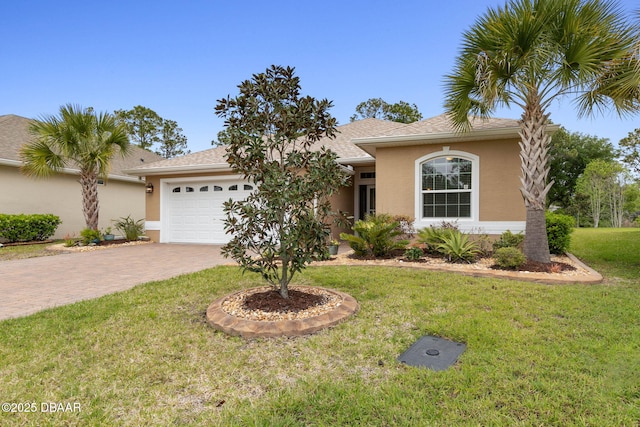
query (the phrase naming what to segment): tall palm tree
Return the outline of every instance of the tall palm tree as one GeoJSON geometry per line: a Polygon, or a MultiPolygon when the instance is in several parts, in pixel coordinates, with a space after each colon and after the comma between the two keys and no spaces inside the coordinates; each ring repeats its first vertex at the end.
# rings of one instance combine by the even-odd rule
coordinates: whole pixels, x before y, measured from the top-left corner
{"type": "Polygon", "coordinates": [[[114,116],[107,113],[96,114],[91,108],[83,108],[69,104],[61,107],[59,116],[46,116],[32,122],[29,128],[35,139],[21,148],[21,156],[24,162],[22,170],[25,174],[36,177],[47,177],[66,168],[79,169],[83,208],[86,226],[92,229],[98,229],[99,208],[98,197],[98,178],[107,179],[111,160],[117,152],[124,157],[128,153],[129,147],[128,134],[123,126],[117,124],[114,116]]]}
{"type": "Polygon", "coordinates": [[[521,159],[521,189],[527,213],[526,220],[525,255],[531,260],[548,263],[550,259],[545,222],[545,198],[553,182],[546,183],[549,169],[547,165],[549,106],[558,97],[569,95],[575,97],[578,115],[582,116],[612,108],[621,116],[640,110],[639,85],[638,26],[626,20],[625,15],[614,0],[511,0],[504,7],[490,8],[463,36],[463,44],[452,74],[445,77],[446,93],[445,107],[458,131],[469,130],[469,115],[487,118],[499,107],[514,104],[522,109],[520,137],[521,159]]]}

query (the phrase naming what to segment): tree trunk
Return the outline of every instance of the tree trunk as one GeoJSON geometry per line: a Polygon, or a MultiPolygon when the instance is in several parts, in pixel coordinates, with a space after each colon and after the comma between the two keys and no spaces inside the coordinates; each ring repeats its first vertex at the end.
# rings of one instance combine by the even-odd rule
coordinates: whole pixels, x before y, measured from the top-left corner
{"type": "Polygon", "coordinates": [[[288,262],[286,265],[283,259],[282,269],[282,273],[280,283],[280,288],[279,292],[281,297],[287,300],[289,296],[288,291],[288,284],[291,280],[288,276],[288,262]]]}
{"type": "Polygon", "coordinates": [[[98,228],[99,213],[98,192],[98,185],[96,173],[86,172],[81,172],[80,176],[80,180],[82,195],[83,211],[87,228],[97,230],[98,228]]]}
{"type": "Polygon", "coordinates": [[[536,91],[529,94],[527,106],[522,116],[520,136],[521,181],[522,185],[521,189],[527,213],[524,246],[524,253],[528,260],[546,263],[550,263],[550,255],[546,233],[545,209],[546,205],[546,195],[554,182],[546,183],[549,170],[547,163],[548,149],[550,138],[546,131],[548,120],[548,114],[545,114],[540,105],[536,91]]]}
{"type": "Polygon", "coordinates": [[[524,252],[526,255],[528,260],[545,263],[551,263],[547,234],[546,231],[546,225],[545,210],[529,208],[527,208],[526,227],[524,245],[524,252]]]}

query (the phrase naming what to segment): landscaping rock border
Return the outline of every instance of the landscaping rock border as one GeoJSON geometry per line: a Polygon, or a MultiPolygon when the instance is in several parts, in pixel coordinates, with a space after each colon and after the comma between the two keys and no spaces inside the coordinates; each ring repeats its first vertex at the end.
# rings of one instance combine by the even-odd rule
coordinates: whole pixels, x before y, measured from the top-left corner
{"type": "Polygon", "coordinates": [[[576,267],[576,271],[567,271],[556,273],[547,273],[520,271],[498,270],[489,267],[495,263],[490,259],[485,259],[471,264],[447,262],[441,259],[427,259],[422,262],[412,262],[397,258],[369,260],[361,260],[354,258],[352,250],[346,248],[338,256],[326,261],[320,261],[310,264],[317,266],[347,265],[358,266],[386,266],[404,268],[424,269],[434,271],[456,273],[476,277],[500,278],[533,282],[547,284],[594,284],[601,283],[604,279],[602,275],[586,265],[572,254],[567,253],[563,256],[552,256],[552,260],[567,263],[576,267]]]}
{"type": "Polygon", "coordinates": [[[255,338],[262,337],[267,338],[285,336],[290,337],[307,335],[338,324],[348,318],[359,310],[359,305],[353,297],[345,293],[330,289],[315,287],[295,286],[297,290],[311,289],[315,291],[321,290],[329,294],[336,295],[342,299],[340,303],[332,307],[325,313],[314,316],[280,320],[252,320],[233,315],[224,310],[223,303],[229,299],[235,299],[243,294],[252,294],[256,290],[250,289],[241,291],[226,295],[213,301],[207,309],[206,316],[207,323],[216,329],[231,335],[240,336],[244,338],[255,338]]]}

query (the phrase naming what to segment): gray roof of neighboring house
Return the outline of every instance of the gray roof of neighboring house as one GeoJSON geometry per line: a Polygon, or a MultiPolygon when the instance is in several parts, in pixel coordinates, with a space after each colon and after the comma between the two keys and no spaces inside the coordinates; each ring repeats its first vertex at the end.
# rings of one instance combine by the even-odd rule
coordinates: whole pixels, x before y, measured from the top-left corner
{"type": "MultiPolygon", "coordinates": [[[[29,131],[30,119],[15,115],[0,115],[0,164],[19,167],[22,163],[19,152],[21,147],[33,138],[29,131]]],[[[156,162],[164,158],[156,154],[132,144],[130,154],[124,158],[118,155],[114,156],[111,165],[111,171],[108,178],[117,179],[138,180],[133,176],[123,171],[145,164],[156,162]]],[[[77,169],[70,167],[72,171],[77,169]]]]}

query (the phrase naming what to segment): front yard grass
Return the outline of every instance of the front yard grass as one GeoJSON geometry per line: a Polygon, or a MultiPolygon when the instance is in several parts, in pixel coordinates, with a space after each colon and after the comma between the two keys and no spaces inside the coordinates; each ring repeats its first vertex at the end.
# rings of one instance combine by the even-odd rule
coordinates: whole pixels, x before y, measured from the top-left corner
{"type": "Polygon", "coordinates": [[[640,280],[640,228],[580,228],[573,231],[570,251],[578,256],[590,266],[609,278],[617,277],[640,280]]]}
{"type": "Polygon", "coordinates": [[[57,255],[61,253],[59,252],[51,251],[46,248],[52,244],[52,241],[47,243],[16,245],[7,245],[3,247],[0,247],[0,261],[5,261],[35,257],[57,255]]]}
{"type": "MultiPolygon", "coordinates": [[[[362,307],[356,315],[336,327],[307,337],[246,340],[214,331],[204,323],[204,310],[213,299],[240,288],[263,284],[256,275],[241,275],[236,267],[221,267],[164,281],[145,284],[125,292],[0,322],[0,401],[36,404],[36,413],[0,413],[0,425],[132,425],[246,425],[250,426],[429,425],[636,425],[640,419],[640,309],[640,287],[633,272],[617,275],[618,279],[598,285],[547,285],[398,268],[337,266],[308,268],[299,281],[345,291],[357,299],[362,307]],[[396,358],[422,335],[436,335],[468,344],[455,367],[439,372],[397,364],[396,358]],[[48,402],[80,404],[80,411],[50,413],[39,410],[48,402]]],[[[582,246],[582,233],[575,234],[576,249],[582,246]]]]}

